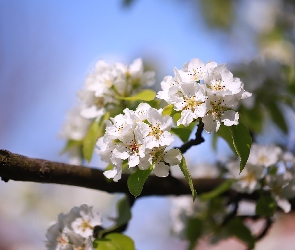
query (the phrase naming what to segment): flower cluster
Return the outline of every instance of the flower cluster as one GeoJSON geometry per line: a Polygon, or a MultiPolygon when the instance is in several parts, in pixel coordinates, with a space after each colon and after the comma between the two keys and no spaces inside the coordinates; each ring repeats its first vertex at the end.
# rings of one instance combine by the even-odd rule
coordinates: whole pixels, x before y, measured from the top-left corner
{"type": "MultiPolygon", "coordinates": [[[[113,115],[122,112],[123,102],[120,98],[122,97],[131,96],[139,91],[144,87],[148,87],[153,85],[155,81],[155,73],[152,71],[144,71],[143,63],[141,59],[136,59],[131,65],[125,65],[121,63],[116,63],[111,65],[103,61],[98,61],[93,71],[87,77],[83,89],[78,92],[78,98],[80,102],[79,106],[76,107],[68,112],[66,121],[61,131],[60,136],[69,141],[82,141],[87,133],[91,123],[94,120],[99,121],[102,116],[108,111],[113,115]]],[[[82,158],[81,148],[77,143],[77,146],[72,146],[67,149],[71,164],[78,165],[82,165],[82,158]]]]}
{"type": "Polygon", "coordinates": [[[291,206],[288,199],[295,197],[295,183],[294,179],[295,175],[295,156],[288,152],[283,152],[279,147],[272,145],[267,146],[263,145],[253,144],[250,153],[247,163],[243,171],[239,174],[239,162],[237,161],[228,163],[227,167],[231,176],[238,181],[232,184],[232,188],[239,192],[253,193],[256,190],[261,189],[269,191],[277,203],[285,212],[290,212],[291,206]]]}
{"type": "Polygon", "coordinates": [[[241,99],[244,99],[251,96],[250,92],[245,92],[243,83],[241,82],[239,78],[234,78],[232,73],[228,70],[224,64],[220,65],[211,61],[205,64],[199,59],[194,58],[188,63],[184,64],[181,70],[175,68],[174,71],[175,76],[166,76],[162,82],[161,81],[162,91],[158,92],[157,97],[164,100],[168,103],[174,105],[174,109],[181,112],[181,116],[176,125],[182,125],[187,126],[196,119],[201,118],[204,124],[204,128],[207,132],[218,131],[222,121],[225,126],[230,126],[238,124],[239,114],[232,109],[236,107],[241,99]]]}
{"type": "Polygon", "coordinates": [[[78,93],[78,97],[81,103],[81,115],[88,119],[99,119],[104,114],[106,110],[111,111],[116,110],[120,105],[120,97],[127,97],[139,92],[140,89],[145,86],[149,87],[153,85],[155,81],[155,73],[152,71],[144,71],[142,59],[137,59],[130,65],[126,65],[118,63],[111,65],[103,61],[98,61],[93,72],[88,75],[83,89],[78,93]]]}
{"type": "Polygon", "coordinates": [[[46,246],[48,250],[94,250],[92,244],[93,240],[93,234],[95,227],[100,226],[102,223],[100,215],[92,213],[92,208],[84,204],[79,207],[73,207],[68,214],[59,214],[57,222],[49,227],[46,236],[47,240],[46,242],[46,246]]]}
{"type": "Polygon", "coordinates": [[[97,143],[99,150],[96,151],[100,156],[103,161],[110,163],[115,167],[111,170],[105,171],[104,173],[107,178],[112,178],[117,182],[121,177],[123,163],[127,162],[130,168],[138,166],[142,170],[149,169],[152,165],[154,174],[161,177],[166,177],[169,172],[169,165],[179,165],[182,156],[177,148],[168,150],[166,148],[171,144],[174,139],[173,135],[169,132],[173,123],[171,116],[163,116],[161,110],[154,109],[148,103],[141,103],[134,111],[127,108],[123,111],[125,114],[120,114],[111,119],[111,121],[107,121],[106,131],[104,136],[99,139],[97,143]]]}

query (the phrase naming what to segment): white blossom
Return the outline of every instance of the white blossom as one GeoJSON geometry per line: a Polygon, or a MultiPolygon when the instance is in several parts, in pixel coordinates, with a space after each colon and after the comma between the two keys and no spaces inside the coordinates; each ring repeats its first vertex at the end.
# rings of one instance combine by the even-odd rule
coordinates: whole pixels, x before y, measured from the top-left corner
{"type": "Polygon", "coordinates": [[[92,211],[92,207],[88,207],[85,203],[79,207],[79,208],[77,216],[71,223],[71,227],[75,233],[85,238],[87,238],[93,235],[93,231],[95,226],[98,226],[102,224],[101,218],[99,214],[94,214],[92,211]]]}
{"type": "Polygon", "coordinates": [[[295,177],[291,174],[291,173],[287,171],[283,173],[278,175],[267,175],[266,178],[267,187],[271,192],[272,195],[276,201],[278,206],[282,208],[282,210],[286,213],[290,212],[291,208],[291,203],[287,200],[290,198],[294,198],[295,196],[295,191],[294,193],[295,187],[295,182],[291,180],[295,177]]]}
{"type": "Polygon", "coordinates": [[[228,95],[224,96],[220,96],[213,94],[209,94],[208,97],[208,110],[206,114],[202,119],[202,120],[204,124],[204,129],[208,132],[210,133],[214,131],[218,131],[221,124],[221,121],[225,126],[229,126],[236,125],[238,124],[239,117],[239,114],[233,110],[229,109],[235,107],[237,104],[236,100],[232,96],[228,95]]]}
{"type": "Polygon", "coordinates": [[[240,165],[239,161],[234,161],[227,164],[227,168],[229,171],[230,176],[237,180],[237,181],[232,184],[232,188],[239,192],[247,193],[251,193],[255,190],[260,189],[261,185],[259,181],[265,176],[264,168],[260,166],[257,166],[247,163],[244,168],[242,172],[240,174],[240,165]]]}
{"type": "Polygon", "coordinates": [[[75,108],[69,111],[66,116],[66,120],[61,130],[60,135],[61,138],[71,140],[78,140],[76,141],[82,140],[85,136],[89,127],[91,122],[80,115],[81,110],[79,107],[75,107],[75,108]]]}
{"type": "Polygon", "coordinates": [[[255,144],[253,143],[251,147],[250,154],[247,162],[253,165],[257,165],[267,167],[271,166],[277,163],[279,159],[282,152],[282,151],[279,147],[272,145],[261,145],[255,144]]]}

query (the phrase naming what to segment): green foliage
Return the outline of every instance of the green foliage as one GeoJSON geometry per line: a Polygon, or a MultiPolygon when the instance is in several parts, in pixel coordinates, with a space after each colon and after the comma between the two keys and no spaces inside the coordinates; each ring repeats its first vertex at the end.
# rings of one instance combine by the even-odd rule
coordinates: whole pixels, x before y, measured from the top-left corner
{"type": "Polygon", "coordinates": [[[174,106],[173,104],[171,104],[167,105],[167,106],[163,108],[162,113],[163,116],[168,115],[170,116],[172,114],[174,106]]]}
{"type": "Polygon", "coordinates": [[[262,109],[260,103],[256,103],[251,109],[247,109],[243,106],[240,107],[239,111],[240,117],[240,121],[248,127],[250,131],[252,131],[258,133],[262,131],[263,123],[263,114],[262,109]]]}
{"type": "Polygon", "coordinates": [[[236,152],[240,158],[240,173],[243,170],[247,162],[250,152],[251,145],[252,143],[252,139],[249,133],[248,129],[244,124],[240,123],[238,125],[229,127],[232,135],[233,143],[236,152]]]}
{"type": "Polygon", "coordinates": [[[195,201],[197,193],[195,189],[194,188],[192,178],[188,170],[185,159],[183,156],[180,164],[180,166],[179,164],[181,170],[185,177],[188,183],[192,193],[193,201],[195,201]]]}
{"type": "Polygon", "coordinates": [[[65,153],[71,149],[77,147],[81,147],[82,143],[82,141],[73,140],[69,139],[71,140],[68,140],[66,145],[62,151],[61,150],[60,154],[64,154],[65,153]]]}
{"type": "Polygon", "coordinates": [[[225,181],[213,190],[209,192],[202,194],[200,197],[202,201],[210,200],[219,196],[228,190],[235,181],[234,179],[230,179],[225,181]]]}
{"type": "Polygon", "coordinates": [[[139,101],[137,100],[144,101],[152,101],[156,96],[156,92],[150,89],[146,89],[130,97],[116,97],[121,100],[132,101],[139,101]]]}
{"type": "Polygon", "coordinates": [[[125,197],[118,201],[117,205],[117,209],[118,217],[116,222],[116,226],[119,227],[127,223],[131,218],[131,216],[130,205],[127,197],[125,197]]]}
{"type": "Polygon", "coordinates": [[[282,113],[282,112],[278,106],[278,104],[273,100],[272,100],[267,103],[267,106],[270,113],[271,117],[273,121],[284,133],[288,133],[288,127],[286,123],[285,119],[282,113]]]}
{"type": "Polygon", "coordinates": [[[264,195],[260,197],[256,204],[256,214],[262,217],[269,217],[273,216],[277,209],[277,205],[275,200],[274,199],[274,198],[269,195],[264,195]]]}
{"type": "Polygon", "coordinates": [[[171,131],[170,132],[178,136],[182,141],[183,142],[187,142],[189,138],[191,133],[191,129],[189,128],[184,128],[186,127],[182,128],[180,127],[178,128],[171,128],[171,131]]]}
{"type": "Polygon", "coordinates": [[[240,122],[238,125],[229,127],[222,125],[217,133],[220,137],[222,137],[226,141],[233,151],[235,153],[240,157],[240,172],[243,170],[247,162],[250,152],[251,145],[252,143],[252,139],[246,126],[240,122]]]}
{"type": "Polygon", "coordinates": [[[134,250],[135,248],[135,246],[133,240],[129,237],[125,235],[118,233],[110,233],[112,234],[107,234],[104,238],[100,239],[96,239],[93,243],[93,247],[97,250],[134,250]]]}
{"type": "Polygon", "coordinates": [[[220,28],[226,30],[228,30],[233,22],[234,16],[234,10],[233,1],[231,0],[222,0],[224,1],[216,0],[202,0],[198,2],[200,2],[202,9],[201,13],[205,16],[204,17],[209,25],[213,27],[220,28]]]}
{"type": "Polygon", "coordinates": [[[131,214],[129,201],[127,197],[126,196],[117,202],[117,219],[115,220],[115,224],[109,228],[104,229],[99,231],[98,234],[97,238],[101,239],[103,235],[106,235],[113,232],[120,227],[126,224],[131,218],[131,214]]]}
{"type": "Polygon", "coordinates": [[[236,237],[245,243],[246,243],[249,249],[253,249],[255,245],[255,240],[249,228],[245,226],[241,218],[235,217],[226,225],[225,229],[228,233],[229,236],[234,236],[236,237]]]}
{"type": "Polygon", "coordinates": [[[197,241],[202,235],[203,231],[203,227],[204,221],[199,218],[190,218],[187,223],[186,230],[186,237],[188,240],[190,244],[188,249],[190,250],[194,249],[195,246],[197,241]]]}
{"type": "Polygon", "coordinates": [[[153,168],[153,166],[152,165],[149,169],[145,170],[141,170],[139,169],[128,177],[127,183],[130,193],[136,197],[140,195],[142,191],[143,187],[144,184],[147,179],[153,168]]]}
{"type": "Polygon", "coordinates": [[[99,137],[103,136],[105,128],[104,121],[108,119],[110,115],[109,112],[107,112],[101,117],[100,121],[96,121],[96,120],[92,123],[89,129],[87,134],[83,140],[83,155],[85,159],[89,162],[91,161],[92,157],[96,142],[99,137]]]}

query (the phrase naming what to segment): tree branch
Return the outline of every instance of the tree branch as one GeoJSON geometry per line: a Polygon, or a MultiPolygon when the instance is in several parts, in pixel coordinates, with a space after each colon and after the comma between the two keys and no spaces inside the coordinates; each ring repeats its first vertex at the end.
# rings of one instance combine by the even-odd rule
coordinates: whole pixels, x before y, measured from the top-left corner
{"type": "MultiPolygon", "coordinates": [[[[130,174],[122,174],[122,178],[117,182],[110,181],[103,175],[103,171],[98,169],[82,166],[78,166],[38,159],[32,158],[12,153],[6,150],[0,150],[0,176],[3,181],[7,182],[10,180],[27,182],[48,183],[68,185],[82,187],[113,193],[124,193],[130,195],[127,184],[127,180],[130,174]]],[[[144,185],[144,187],[140,197],[149,196],[190,195],[191,191],[187,182],[184,178],[177,178],[170,176],[163,178],[155,176],[149,176],[144,185]]],[[[218,178],[216,179],[193,179],[194,186],[198,194],[211,191],[222,183],[223,179],[218,178]]],[[[229,190],[224,194],[230,197],[235,197],[239,196],[239,199],[254,200],[252,201],[258,200],[259,196],[257,193],[249,194],[245,193],[241,194],[231,190],[229,190]]],[[[292,206],[292,210],[295,210],[295,199],[290,200],[292,206]]]]}
{"type": "MultiPolygon", "coordinates": [[[[47,183],[62,184],[82,187],[109,192],[110,193],[130,193],[127,186],[128,174],[122,174],[122,178],[117,182],[110,181],[104,176],[102,170],[81,166],[77,166],[39,159],[35,159],[12,153],[6,150],[0,150],[0,176],[2,180],[6,182],[10,180],[28,182],[47,183]]],[[[191,194],[190,189],[185,179],[178,179],[171,176],[164,178],[153,176],[149,176],[144,186],[141,196],[148,196],[157,195],[161,196],[170,195],[182,195],[191,194]]],[[[194,185],[198,193],[208,192],[218,186],[222,181],[222,179],[194,179],[194,185]]]]}

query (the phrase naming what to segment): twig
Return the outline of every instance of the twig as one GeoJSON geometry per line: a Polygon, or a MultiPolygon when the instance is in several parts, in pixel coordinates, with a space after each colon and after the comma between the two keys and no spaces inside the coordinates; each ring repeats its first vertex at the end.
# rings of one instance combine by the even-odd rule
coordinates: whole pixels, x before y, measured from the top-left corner
{"type": "Polygon", "coordinates": [[[204,123],[200,120],[198,125],[196,126],[198,127],[196,132],[195,135],[195,139],[192,139],[185,143],[180,147],[178,148],[183,154],[194,145],[198,145],[204,142],[205,141],[203,137],[202,136],[202,132],[204,128],[204,123]]]}
{"type": "Polygon", "coordinates": [[[268,217],[264,219],[266,220],[264,228],[260,233],[260,234],[255,237],[255,241],[258,241],[265,237],[266,235],[271,227],[271,226],[273,222],[272,218],[268,217]]]}

